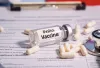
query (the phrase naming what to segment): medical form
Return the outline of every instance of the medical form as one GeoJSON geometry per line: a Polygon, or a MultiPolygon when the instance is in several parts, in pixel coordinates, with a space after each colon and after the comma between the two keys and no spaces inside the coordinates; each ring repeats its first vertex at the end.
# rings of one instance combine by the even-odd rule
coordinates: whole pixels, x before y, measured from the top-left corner
{"type": "MultiPolygon", "coordinates": [[[[55,44],[54,45],[44,46],[39,49],[41,50],[36,53],[31,55],[26,55],[25,52],[29,47],[30,49],[29,38],[28,36],[23,34],[24,29],[37,29],[45,27],[48,27],[56,25],[70,24],[72,27],[73,29],[75,26],[75,24],[79,24],[82,27],[88,22],[92,20],[95,20],[97,23],[95,28],[98,29],[100,29],[100,14],[99,16],[100,10],[100,6],[96,6],[94,7],[87,7],[87,10],[83,11],[63,10],[59,10],[59,11],[55,9],[49,8],[44,8],[40,10],[25,10],[18,12],[12,12],[3,7],[0,7],[0,25],[4,27],[5,31],[6,32],[0,33],[0,68],[100,68],[100,57],[92,56],[93,55],[81,56],[77,55],[74,59],[60,59],[58,55],[59,51],[58,52],[59,45],[55,44]]],[[[83,39],[83,37],[81,37],[83,40],[88,37],[86,36],[85,35],[83,39]]],[[[73,43],[73,41],[69,41],[72,43],[73,43]]]]}

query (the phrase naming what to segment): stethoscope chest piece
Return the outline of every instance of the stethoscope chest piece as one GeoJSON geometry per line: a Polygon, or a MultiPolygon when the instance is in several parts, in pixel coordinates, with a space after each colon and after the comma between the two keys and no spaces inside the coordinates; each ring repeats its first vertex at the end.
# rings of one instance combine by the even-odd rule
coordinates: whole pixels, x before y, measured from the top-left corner
{"type": "Polygon", "coordinates": [[[98,46],[95,40],[87,40],[84,44],[84,45],[86,48],[89,54],[96,56],[100,56],[100,46],[98,46]]]}
{"type": "Polygon", "coordinates": [[[100,29],[93,31],[92,34],[94,37],[100,39],[100,29]]]}

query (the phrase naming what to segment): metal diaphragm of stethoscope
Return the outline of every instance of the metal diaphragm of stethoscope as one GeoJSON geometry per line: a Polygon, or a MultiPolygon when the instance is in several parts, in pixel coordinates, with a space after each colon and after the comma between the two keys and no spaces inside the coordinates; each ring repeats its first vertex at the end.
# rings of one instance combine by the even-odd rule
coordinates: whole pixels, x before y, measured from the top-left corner
{"type": "MultiPolygon", "coordinates": [[[[89,54],[96,56],[100,56],[100,43],[98,46],[96,40],[87,40],[84,44],[84,45],[88,51],[89,54]]],[[[99,41],[100,41],[100,29],[96,30],[92,32],[92,36],[95,38],[99,41]]]]}

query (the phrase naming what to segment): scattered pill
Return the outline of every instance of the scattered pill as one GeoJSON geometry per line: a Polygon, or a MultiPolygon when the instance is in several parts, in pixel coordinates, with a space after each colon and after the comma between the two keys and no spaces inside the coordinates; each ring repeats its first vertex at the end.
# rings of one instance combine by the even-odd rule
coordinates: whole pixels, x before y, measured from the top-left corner
{"type": "Polygon", "coordinates": [[[71,59],[75,57],[75,53],[73,52],[63,52],[63,54],[62,52],[60,57],[64,59],[71,59]]]}
{"type": "Polygon", "coordinates": [[[71,49],[77,47],[79,47],[83,44],[82,43],[81,41],[76,42],[78,43],[71,44],[71,48],[72,47],[71,49]]]}
{"type": "Polygon", "coordinates": [[[83,33],[86,34],[90,33],[96,28],[93,27],[91,28],[85,28],[83,33]]]}
{"type": "Polygon", "coordinates": [[[80,50],[83,56],[86,56],[88,54],[87,50],[84,45],[81,45],[80,48],[80,50]]]}
{"type": "Polygon", "coordinates": [[[78,41],[76,40],[80,40],[81,33],[80,28],[79,24],[78,26],[77,24],[75,27],[75,34],[73,36],[73,40],[78,41]]]}
{"type": "Polygon", "coordinates": [[[4,32],[4,29],[1,25],[0,28],[0,32],[4,32]]]}
{"type": "Polygon", "coordinates": [[[60,50],[60,54],[65,52],[65,50],[64,45],[60,45],[59,50],[60,50]]]}
{"type": "Polygon", "coordinates": [[[29,32],[32,30],[28,29],[25,29],[24,32],[24,34],[29,35],[29,32]]]}
{"type": "Polygon", "coordinates": [[[90,21],[92,22],[87,23],[85,27],[88,28],[89,28],[95,25],[97,23],[94,21],[90,21]]]}
{"type": "Polygon", "coordinates": [[[74,34],[73,36],[73,40],[78,41],[76,40],[80,40],[80,36],[82,35],[79,34],[74,34]]]}
{"type": "Polygon", "coordinates": [[[73,48],[69,51],[72,52],[76,53],[80,51],[80,47],[78,46],[73,48]]]}
{"type": "Polygon", "coordinates": [[[80,27],[81,26],[77,25],[75,27],[75,34],[80,34],[80,27]]]}
{"type": "Polygon", "coordinates": [[[78,46],[80,47],[83,43],[81,42],[79,42],[75,45],[78,46]]]}
{"type": "Polygon", "coordinates": [[[71,47],[70,48],[70,44],[66,43],[64,43],[64,47],[66,52],[69,52],[71,47]]]}
{"type": "Polygon", "coordinates": [[[33,47],[27,50],[26,49],[26,54],[29,55],[38,51],[39,51],[40,47],[39,49],[39,46],[33,46],[33,47]]]}
{"type": "Polygon", "coordinates": [[[59,54],[60,58],[65,59],[73,59],[78,52],[81,52],[83,56],[86,56],[88,53],[84,45],[83,46],[81,42],[79,43],[78,43],[76,47],[74,47],[71,45],[67,43],[63,44],[65,45],[60,45],[59,51],[60,49],[60,56],[59,54]],[[67,48],[67,52],[66,50],[67,48]],[[69,45],[71,46],[68,46],[69,45]]]}

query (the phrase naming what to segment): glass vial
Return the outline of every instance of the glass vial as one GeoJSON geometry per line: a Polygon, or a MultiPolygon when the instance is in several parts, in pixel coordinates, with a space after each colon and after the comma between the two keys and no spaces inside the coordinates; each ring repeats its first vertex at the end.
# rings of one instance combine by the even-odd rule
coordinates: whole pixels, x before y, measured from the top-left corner
{"type": "Polygon", "coordinates": [[[58,42],[58,44],[62,41],[67,41],[70,35],[72,35],[72,29],[70,25],[68,24],[64,24],[66,25],[60,26],[59,25],[46,28],[33,30],[30,31],[29,36],[30,42],[32,47],[33,46],[37,45],[41,46],[53,44],[57,44],[58,42]]]}

